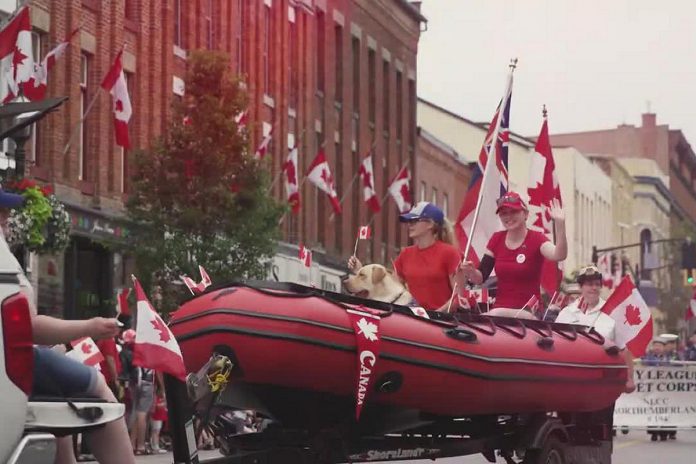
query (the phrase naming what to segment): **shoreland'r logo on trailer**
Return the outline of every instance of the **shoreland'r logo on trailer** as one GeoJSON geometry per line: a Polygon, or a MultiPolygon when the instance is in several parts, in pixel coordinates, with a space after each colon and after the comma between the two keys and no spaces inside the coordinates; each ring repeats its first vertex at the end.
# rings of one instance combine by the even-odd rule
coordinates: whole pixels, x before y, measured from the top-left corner
{"type": "Polygon", "coordinates": [[[370,450],[364,453],[349,456],[349,460],[362,461],[374,461],[411,458],[423,458],[435,456],[440,453],[440,449],[427,449],[423,448],[407,449],[402,449],[401,448],[394,450],[370,450]]]}

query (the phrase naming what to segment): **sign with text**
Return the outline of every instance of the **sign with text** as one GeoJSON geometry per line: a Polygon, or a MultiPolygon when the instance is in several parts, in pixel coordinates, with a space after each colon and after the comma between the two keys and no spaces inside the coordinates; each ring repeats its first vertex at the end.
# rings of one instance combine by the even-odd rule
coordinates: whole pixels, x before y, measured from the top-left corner
{"type": "Polygon", "coordinates": [[[696,427],[696,363],[675,363],[656,366],[644,366],[636,365],[635,373],[636,391],[630,394],[622,394],[616,402],[614,416],[614,426],[619,427],[634,427],[638,428],[655,427],[696,427]]]}

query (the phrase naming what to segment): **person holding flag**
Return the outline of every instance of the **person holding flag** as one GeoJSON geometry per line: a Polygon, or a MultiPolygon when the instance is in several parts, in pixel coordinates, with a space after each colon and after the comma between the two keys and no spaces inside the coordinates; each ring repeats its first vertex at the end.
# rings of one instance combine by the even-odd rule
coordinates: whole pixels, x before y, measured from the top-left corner
{"type": "Polygon", "coordinates": [[[498,285],[495,303],[491,315],[509,315],[516,317],[515,312],[534,296],[540,301],[540,287],[542,270],[544,259],[557,262],[565,259],[567,255],[567,244],[564,213],[558,201],[553,201],[550,210],[550,217],[554,222],[557,244],[552,244],[544,234],[527,228],[528,208],[523,199],[516,192],[507,192],[496,201],[496,212],[505,230],[493,233],[477,270],[471,261],[462,262],[460,275],[470,283],[479,285],[486,281],[494,269],[498,280],[498,285]]]}
{"type": "MultiPolygon", "coordinates": [[[[393,263],[396,275],[408,288],[418,305],[428,310],[446,311],[455,287],[455,276],[460,260],[460,253],[455,244],[453,226],[444,216],[442,210],[432,203],[420,202],[408,212],[400,215],[399,220],[408,225],[408,235],[414,244],[403,249],[393,263]]],[[[348,269],[355,274],[363,265],[354,254],[348,261],[348,269]]]]}
{"type": "Polygon", "coordinates": [[[603,285],[603,273],[594,265],[589,265],[582,268],[578,272],[576,280],[580,287],[581,297],[561,310],[555,322],[562,323],[582,325],[593,328],[608,341],[617,346],[621,350],[628,369],[628,377],[625,388],[626,393],[634,391],[636,387],[633,379],[634,367],[633,357],[630,350],[626,349],[626,345],[616,338],[616,320],[601,310],[606,301],[599,296],[603,285]]]}

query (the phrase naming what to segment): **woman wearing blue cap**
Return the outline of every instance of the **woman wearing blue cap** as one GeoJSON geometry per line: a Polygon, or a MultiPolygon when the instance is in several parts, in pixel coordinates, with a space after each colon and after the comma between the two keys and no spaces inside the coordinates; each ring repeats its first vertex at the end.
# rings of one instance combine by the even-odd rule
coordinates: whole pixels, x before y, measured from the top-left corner
{"type": "MultiPolygon", "coordinates": [[[[454,279],[460,260],[460,254],[455,242],[452,225],[444,216],[442,210],[432,203],[420,202],[407,213],[400,215],[400,222],[408,224],[408,235],[414,244],[403,249],[393,263],[396,274],[406,286],[418,304],[428,310],[442,310],[446,309],[454,288],[454,279]]],[[[363,266],[355,255],[348,260],[348,268],[355,273],[363,266]]]]}

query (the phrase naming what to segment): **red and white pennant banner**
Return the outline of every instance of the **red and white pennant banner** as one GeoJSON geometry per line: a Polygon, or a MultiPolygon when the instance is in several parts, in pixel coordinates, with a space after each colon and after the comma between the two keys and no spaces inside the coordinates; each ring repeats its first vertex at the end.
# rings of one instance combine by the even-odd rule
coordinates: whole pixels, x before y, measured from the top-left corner
{"type": "Polygon", "coordinates": [[[356,420],[359,420],[361,412],[374,377],[376,363],[379,355],[381,337],[379,332],[379,328],[381,319],[378,315],[372,313],[366,308],[361,305],[360,310],[347,310],[356,337],[357,351],[357,364],[358,372],[356,388],[356,420]]]}

